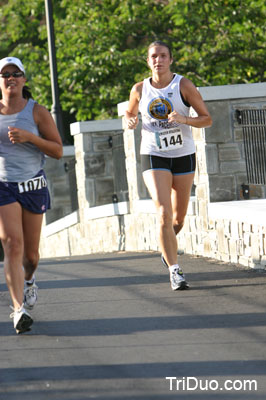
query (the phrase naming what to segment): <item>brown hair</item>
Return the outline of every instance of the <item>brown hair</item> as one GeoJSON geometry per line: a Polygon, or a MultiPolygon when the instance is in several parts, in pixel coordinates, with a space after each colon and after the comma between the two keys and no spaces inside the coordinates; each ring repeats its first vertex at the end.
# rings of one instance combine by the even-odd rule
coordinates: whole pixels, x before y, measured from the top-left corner
{"type": "Polygon", "coordinates": [[[169,45],[164,42],[158,40],[153,42],[149,45],[148,50],[148,54],[150,49],[151,48],[155,46],[163,46],[167,48],[169,52],[170,58],[170,59],[174,58],[172,56],[172,51],[169,45]]]}
{"type": "Polygon", "coordinates": [[[28,99],[32,98],[32,95],[29,87],[28,86],[24,86],[22,92],[23,98],[28,99]]]}

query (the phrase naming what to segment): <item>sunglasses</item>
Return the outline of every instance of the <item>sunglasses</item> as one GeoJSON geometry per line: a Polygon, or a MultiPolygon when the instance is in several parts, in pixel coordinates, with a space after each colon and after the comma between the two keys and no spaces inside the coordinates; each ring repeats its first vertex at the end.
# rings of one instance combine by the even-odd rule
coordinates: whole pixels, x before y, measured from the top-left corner
{"type": "Polygon", "coordinates": [[[17,72],[8,73],[10,72],[0,73],[0,77],[2,78],[6,78],[7,79],[11,77],[11,76],[15,78],[19,78],[24,76],[24,73],[20,71],[15,71],[17,72]]]}

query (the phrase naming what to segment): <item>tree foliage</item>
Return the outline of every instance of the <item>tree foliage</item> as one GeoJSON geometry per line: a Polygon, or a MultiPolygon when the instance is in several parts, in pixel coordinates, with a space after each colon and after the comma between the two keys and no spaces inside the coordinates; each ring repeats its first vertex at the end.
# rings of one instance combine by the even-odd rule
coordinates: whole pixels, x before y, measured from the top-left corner
{"type": "MultiPolygon", "coordinates": [[[[173,70],[188,77],[198,86],[261,82],[265,80],[265,34],[266,6],[264,0],[94,0],[58,0],[53,2],[53,13],[56,42],[56,50],[61,104],[68,121],[112,118],[116,117],[116,104],[127,100],[130,89],[134,83],[149,75],[146,60],[147,48],[150,42],[158,39],[167,41],[172,47],[174,59],[173,70]]],[[[0,32],[0,58],[9,55],[18,56],[24,63],[35,99],[50,108],[52,102],[44,0],[1,0],[0,5],[0,20],[2,28],[0,32]]]]}

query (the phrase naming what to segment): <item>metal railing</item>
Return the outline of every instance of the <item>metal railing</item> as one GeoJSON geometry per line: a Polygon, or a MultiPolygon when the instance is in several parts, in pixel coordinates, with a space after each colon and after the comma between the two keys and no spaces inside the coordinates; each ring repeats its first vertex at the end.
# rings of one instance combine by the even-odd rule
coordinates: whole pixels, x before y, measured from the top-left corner
{"type": "Polygon", "coordinates": [[[248,182],[250,184],[266,185],[266,109],[247,109],[245,110],[236,110],[236,116],[238,123],[242,126],[245,157],[248,182]]]}

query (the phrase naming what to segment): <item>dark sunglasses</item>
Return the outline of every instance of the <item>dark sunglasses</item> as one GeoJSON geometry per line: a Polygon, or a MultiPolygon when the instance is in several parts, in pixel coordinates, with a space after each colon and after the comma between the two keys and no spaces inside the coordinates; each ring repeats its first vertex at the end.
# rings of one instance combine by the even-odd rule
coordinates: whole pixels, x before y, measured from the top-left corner
{"type": "Polygon", "coordinates": [[[0,76],[2,78],[7,78],[7,79],[11,77],[11,76],[15,78],[18,78],[24,76],[24,73],[21,71],[15,71],[17,72],[8,73],[10,72],[1,73],[0,76]]]}

